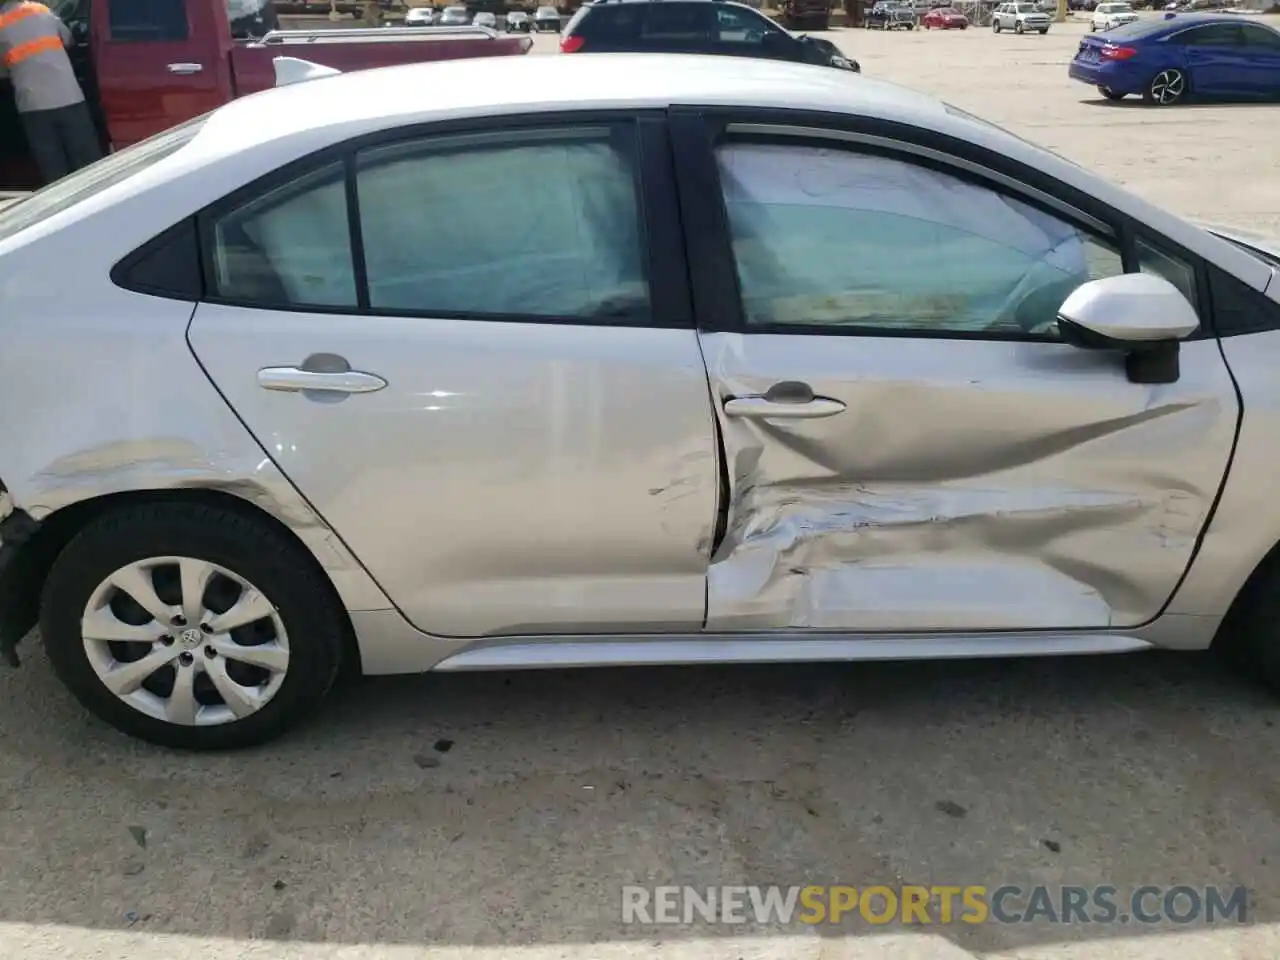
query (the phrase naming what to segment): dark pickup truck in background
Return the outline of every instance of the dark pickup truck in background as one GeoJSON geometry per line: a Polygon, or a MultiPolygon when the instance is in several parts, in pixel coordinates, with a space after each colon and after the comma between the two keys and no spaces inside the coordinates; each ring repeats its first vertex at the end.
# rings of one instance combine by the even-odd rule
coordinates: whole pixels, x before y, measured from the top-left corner
{"type": "MultiPolygon", "coordinates": [[[[235,15],[235,34],[227,0],[50,0],[50,8],[65,21],[75,37],[71,55],[106,149],[120,149],[244,95],[274,86],[274,57],[297,57],[345,71],[431,60],[526,54],[533,43],[528,36],[506,36],[476,27],[448,28],[273,30],[276,19],[271,0],[237,0],[230,5],[235,15]]],[[[28,189],[38,185],[8,79],[0,77],[0,191],[28,189]]]]}

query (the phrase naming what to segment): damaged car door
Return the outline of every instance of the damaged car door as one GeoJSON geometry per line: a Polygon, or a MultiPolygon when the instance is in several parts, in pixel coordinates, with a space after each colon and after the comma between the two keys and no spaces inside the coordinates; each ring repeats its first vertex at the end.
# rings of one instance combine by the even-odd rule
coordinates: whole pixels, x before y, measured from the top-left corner
{"type": "Polygon", "coordinates": [[[1158,616],[1187,569],[1225,476],[1239,412],[1236,394],[1215,340],[1202,332],[1175,346],[1180,368],[1169,383],[1132,382],[1123,355],[1064,343],[1056,319],[1065,298],[1083,282],[1130,272],[1156,272],[1196,304],[1195,270],[1143,237],[1125,253],[1113,227],[1052,197],[941,163],[796,128],[727,127],[702,170],[724,203],[708,222],[720,222],[733,309],[717,308],[700,334],[726,459],[729,503],[708,575],[708,631],[812,629],[883,633],[1136,627],[1158,616]]]}

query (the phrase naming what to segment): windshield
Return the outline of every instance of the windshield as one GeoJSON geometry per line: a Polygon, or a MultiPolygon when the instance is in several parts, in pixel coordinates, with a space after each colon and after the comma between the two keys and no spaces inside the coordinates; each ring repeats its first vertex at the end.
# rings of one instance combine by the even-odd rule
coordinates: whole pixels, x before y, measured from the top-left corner
{"type": "Polygon", "coordinates": [[[1037,12],[1036,8],[1033,4],[1027,3],[1016,4],[1016,13],[1032,13],[1037,12]]]}
{"type": "Polygon", "coordinates": [[[122,150],[118,151],[47,186],[0,212],[0,242],[35,224],[64,211],[130,178],[179,151],[199,133],[208,115],[202,115],[122,150]]]}

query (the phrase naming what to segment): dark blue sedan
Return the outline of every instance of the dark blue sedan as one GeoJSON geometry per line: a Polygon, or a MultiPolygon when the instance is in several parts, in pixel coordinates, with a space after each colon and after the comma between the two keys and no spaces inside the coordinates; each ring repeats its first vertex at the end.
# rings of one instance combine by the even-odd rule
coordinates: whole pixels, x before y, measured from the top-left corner
{"type": "Polygon", "coordinates": [[[1191,97],[1256,99],[1280,97],[1280,32],[1260,23],[1235,16],[1162,13],[1084,38],[1069,68],[1069,77],[1097,87],[1106,98],[1117,101],[1131,94],[1141,94],[1147,103],[1170,106],[1191,97]]]}

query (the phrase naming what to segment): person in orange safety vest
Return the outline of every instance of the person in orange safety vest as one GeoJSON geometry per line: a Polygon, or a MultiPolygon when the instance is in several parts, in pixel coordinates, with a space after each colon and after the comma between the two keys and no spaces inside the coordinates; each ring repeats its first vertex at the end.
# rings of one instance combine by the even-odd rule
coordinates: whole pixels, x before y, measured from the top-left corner
{"type": "Polygon", "coordinates": [[[0,75],[7,74],[13,86],[16,103],[33,157],[46,183],[54,181],[100,158],[102,152],[96,129],[66,48],[73,42],[71,32],[63,21],[43,4],[29,0],[0,0],[0,75]]]}

